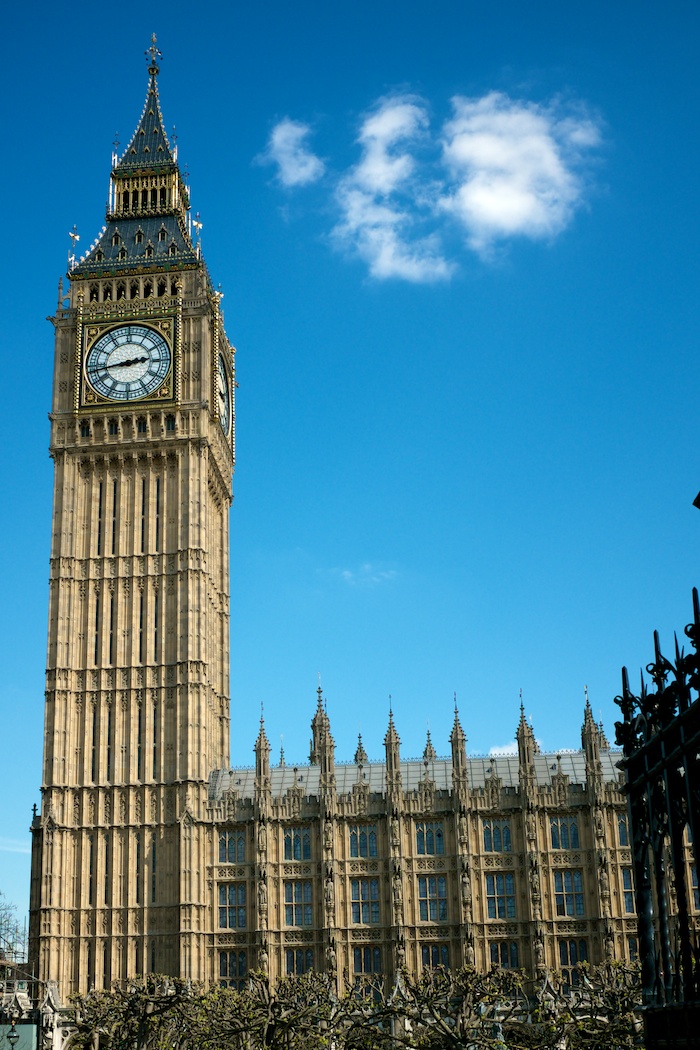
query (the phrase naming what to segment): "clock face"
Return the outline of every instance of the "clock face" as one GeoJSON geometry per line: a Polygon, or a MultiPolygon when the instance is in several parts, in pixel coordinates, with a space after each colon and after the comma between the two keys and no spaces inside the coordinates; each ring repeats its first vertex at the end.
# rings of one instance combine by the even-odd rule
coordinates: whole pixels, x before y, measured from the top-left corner
{"type": "Polygon", "coordinates": [[[148,326],[131,324],[112,329],[101,336],[88,352],[86,363],[86,375],[90,384],[97,393],[112,401],[135,401],[149,396],[162,384],[170,369],[171,357],[169,346],[162,335],[148,326]]]}
{"type": "Polygon", "coordinates": [[[223,355],[219,354],[217,381],[218,403],[218,413],[221,426],[225,433],[228,434],[230,421],[230,394],[228,377],[224,360],[223,355]]]}

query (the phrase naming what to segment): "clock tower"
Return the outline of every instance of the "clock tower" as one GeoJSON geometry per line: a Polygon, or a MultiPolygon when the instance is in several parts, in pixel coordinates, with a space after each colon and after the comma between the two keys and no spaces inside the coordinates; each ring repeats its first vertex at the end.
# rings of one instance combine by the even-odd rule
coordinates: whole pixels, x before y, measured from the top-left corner
{"type": "Polygon", "coordinates": [[[42,805],[33,823],[30,935],[32,960],[40,981],[57,980],[63,997],[150,970],[195,977],[204,973],[211,908],[204,875],[212,835],[204,815],[210,770],[229,766],[229,513],[234,455],[234,352],[224,332],[221,303],[191,230],[189,194],[164,127],[158,93],[159,58],[154,39],[149,51],[148,88],[142,115],[123,155],[114,155],[105,225],[87,254],[71,263],[67,293],[61,289],[55,318],[55,356],[50,448],[55,468],[51,555],[42,805]]]}

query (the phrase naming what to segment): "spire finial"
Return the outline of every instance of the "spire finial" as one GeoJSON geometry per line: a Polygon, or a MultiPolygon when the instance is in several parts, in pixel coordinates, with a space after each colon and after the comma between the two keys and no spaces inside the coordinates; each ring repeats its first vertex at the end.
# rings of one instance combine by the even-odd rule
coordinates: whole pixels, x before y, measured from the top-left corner
{"type": "Polygon", "coordinates": [[[454,707],[454,711],[456,717],[458,714],[457,696],[456,691],[454,691],[453,695],[454,707]]]}
{"type": "Polygon", "coordinates": [[[590,710],[590,703],[589,699],[588,686],[584,684],[584,691],[586,708],[590,710]]]}
{"type": "Polygon", "coordinates": [[[68,254],[68,266],[71,270],[74,268],[76,260],[76,247],[77,243],[80,239],[80,236],[77,232],[77,227],[74,223],[72,231],[69,232],[69,236],[71,240],[71,248],[68,254]]]}
{"type": "Polygon", "coordinates": [[[358,733],[358,743],[354,758],[355,764],[360,766],[368,762],[368,757],[362,741],[362,737],[361,733],[358,733]]]}
{"type": "Polygon", "coordinates": [[[437,755],[433,744],[432,743],[430,730],[428,727],[427,732],[426,746],[423,753],[423,757],[426,768],[426,775],[427,773],[427,764],[430,759],[436,759],[437,755]]]}
{"type": "Polygon", "coordinates": [[[156,34],[153,32],[151,39],[151,45],[144,54],[149,61],[148,71],[150,75],[157,76],[159,72],[159,67],[157,63],[157,59],[162,59],[162,54],[156,46],[156,34]]]}
{"type": "Polygon", "coordinates": [[[520,706],[521,714],[524,713],[523,694],[522,686],[519,691],[520,701],[520,706]]]}
{"type": "Polygon", "coordinates": [[[264,724],[264,701],[261,701],[260,708],[261,706],[260,722],[261,728],[264,724]]]}

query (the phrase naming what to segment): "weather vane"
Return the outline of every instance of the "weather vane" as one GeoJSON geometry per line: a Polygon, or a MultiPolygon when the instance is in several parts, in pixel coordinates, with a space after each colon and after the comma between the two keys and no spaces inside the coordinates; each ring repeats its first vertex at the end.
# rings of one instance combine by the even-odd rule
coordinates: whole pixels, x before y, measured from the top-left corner
{"type": "Polygon", "coordinates": [[[153,32],[151,39],[151,46],[144,54],[149,60],[149,73],[153,73],[157,74],[159,70],[157,64],[157,60],[162,58],[162,53],[156,46],[156,34],[153,32]]]}
{"type": "Polygon", "coordinates": [[[76,259],[75,252],[77,243],[81,237],[77,232],[77,227],[75,223],[72,230],[68,233],[71,240],[71,248],[69,249],[68,260],[69,269],[73,269],[76,259]]]}

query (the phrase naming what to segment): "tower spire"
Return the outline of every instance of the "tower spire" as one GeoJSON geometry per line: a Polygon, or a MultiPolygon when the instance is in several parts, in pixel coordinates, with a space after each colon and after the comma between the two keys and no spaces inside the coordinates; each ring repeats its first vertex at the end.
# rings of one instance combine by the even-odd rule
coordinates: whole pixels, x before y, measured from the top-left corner
{"type": "Polygon", "coordinates": [[[70,278],[110,276],[114,272],[141,272],[144,266],[170,270],[196,269],[200,254],[193,245],[188,222],[189,194],[178,166],[175,151],[167,135],[160,105],[158,90],[159,59],[163,56],[157,47],[154,33],[150,48],[146,51],[149,79],[145,102],[134,132],[120,157],[117,140],[113,145],[111,179],[105,227],[91,247],[76,265],[70,264],[70,278]]]}

